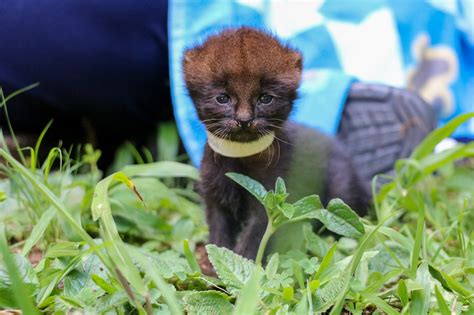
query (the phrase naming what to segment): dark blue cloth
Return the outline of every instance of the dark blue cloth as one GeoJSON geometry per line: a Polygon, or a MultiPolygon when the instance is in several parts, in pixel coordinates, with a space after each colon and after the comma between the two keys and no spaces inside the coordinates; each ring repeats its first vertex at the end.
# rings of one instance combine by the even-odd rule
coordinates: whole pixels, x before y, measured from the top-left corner
{"type": "MultiPolygon", "coordinates": [[[[105,117],[116,116],[137,125],[155,123],[166,107],[170,107],[168,77],[167,20],[167,0],[143,0],[138,3],[133,0],[104,1],[100,0],[61,1],[51,0],[1,0],[0,5],[0,84],[6,94],[38,81],[40,86],[11,102],[9,109],[11,118],[18,128],[38,120],[39,116],[49,119],[46,114],[53,112],[77,116],[85,113],[93,117],[105,117]]],[[[5,121],[0,113],[2,126],[5,121]]]]}

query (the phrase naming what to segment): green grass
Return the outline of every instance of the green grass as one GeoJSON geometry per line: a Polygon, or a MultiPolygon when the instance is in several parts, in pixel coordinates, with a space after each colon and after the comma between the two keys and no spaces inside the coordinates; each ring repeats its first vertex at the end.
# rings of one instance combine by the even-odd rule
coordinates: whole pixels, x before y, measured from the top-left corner
{"type": "Polygon", "coordinates": [[[266,242],[262,242],[256,262],[242,258],[229,250],[207,245],[208,255],[219,278],[208,277],[201,273],[195,248],[208,239],[202,204],[193,188],[200,175],[194,167],[176,161],[177,143],[176,129],[171,126],[163,127],[158,143],[169,150],[160,154],[162,160],[152,163],[150,154],[126,145],[119,150],[114,166],[106,175],[96,167],[101,153],[90,146],[76,149],[53,148],[42,162],[38,156],[42,135],[34,148],[23,149],[18,162],[3,146],[0,155],[5,162],[0,167],[3,178],[0,182],[0,309],[22,309],[24,314],[46,313],[153,314],[294,314],[350,312],[354,314],[369,312],[392,314],[474,314],[474,166],[471,159],[460,164],[459,159],[474,157],[474,144],[464,144],[437,154],[432,153],[435,145],[474,114],[461,116],[431,134],[408,159],[396,162],[396,174],[374,197],[374,218],[360,218],[340,200],[334,200],[328,205],[322,205],[317,196],[309,196],[293,204],[285,203],[288,193],[282,180],[278,180],[273,191],[268,191],[251,179],[234,173],[229,176],[250,191],[265,207],[270,220],[264,240],[269,238],[279,227],[291,222],[316,218],[341,238],[315,234],[308,222],[303,225],[302,234],[305,240],[305,250],[271,255],[262,265],[266,242]],[[141,164],[128,166],[133,160],[141,164]]]}

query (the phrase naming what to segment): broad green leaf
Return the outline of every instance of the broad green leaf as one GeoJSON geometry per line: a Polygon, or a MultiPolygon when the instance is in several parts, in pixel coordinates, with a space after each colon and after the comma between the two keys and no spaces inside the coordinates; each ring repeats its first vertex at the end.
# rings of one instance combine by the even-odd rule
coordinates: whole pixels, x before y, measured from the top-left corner
{"type": "Polygon", "coordinates": [[[293,216],[295,218],[300,217],[298,216],[303,216],[316,210],[324,209],[324,208],[320,200],[319,196],[315,195],[310,195],[299,200],[292,204],[295,209],[293,216]]]}
{"type": "Polygon", "coordinates": [[[219,277],[226,286],[229,291],[234,294],[244,287],[251,275],[256,265],[251,261],[225,248],[221,248],[211,244],[205,246],[206,248],[209,259],[219,277]]]}
{"type": "Polygon", "coordinates": [[[33,246],[42,238],[44,233],[50,224],[56,213],[55,209],[51,207],[46,210],[42,215],[33,229],[30,235],[26,240],[21,253],[24,257],[28,254],[33,246]]]}
{"type": "Polygon", "coordinates": [[[460,115],[455,118],[451,120],[442,127],[435,130],[428,135],[416,148],[411,155],[411,158],[418,159],[418,160],[430,154],[433,150],[437,144],[450,135],[461,125],[465,122],[474,117],[474,112],[460,115]]]}
{"type": "Polygon", "coordinates": [[[291,219],[294,215],[295,209],[293,205],[287,203],[283,203],[285,204],[282,204],[280,208],[279,208],[284,215],[289,219],[291,219]]]}
{"type": "Polygon", "coordinates": [[[1,191],[0,192],[0,202],[4,202],[2,201],[6,200],[7,196],[5,192],[1,191]]]}
{"type": "Polygon", "coordinates": [[[172,314],[175,315],[181,314],[183,313],[180,305],[175,295],[174,291],[175,291],[174,287],[167,283],[163,278],[158,269],[156,264],[150,263],[150,259],[139,250],[132,247],[128,247],[133,254],[134,259],[137,261],[140,266],[144,271],[144,273],[150,277],[156,286],[161,292],[170,309],[172,314]]]}
{"type": "Polygon", "coordinates": [[[219,315],[229,315],[233,310],[233,305],[229,301],[229,297],[222,292],[214,291],[202,291],[198,292],[193,292],[186,295],[183,299],[185,306],[186,313],[190,315],[212,314],[219,315]]]}
{"type": "Polygon", "coordinates": [[[331,280],[323,286],[317,289],[316,294],[320,301],[316,303],[315,312],[322,312],[328,309],[334,303],[338,296],[342,291],[344,287],[344,278],[338,277],[331,280]]]}
{"type": "Polygon", "coordinates": [[[198,169],[190,165],[172,161],[164,161],[160,162],[152,163],[140,165],[134,165],[126,166],[122,171],[125,175],[129,177],[142,176],[148,176],[161,178],[174,177],[184,177],[189,178],[195,180],[199,180],[200,178],[198,169]]]}
{"type": "Polygon", "coordinates": [[[260,292],[260,282],[264,274],[263,270],[260,266],[256,266],[258,267],[254,268],[252,274],[247,282],[241,291],[237,299],[236,305],[233,313],[234,315],[247,314],[252,314],[256,313],[259,300],[260,292]]]}
{"type": "MultiPolygon", "coordinates": [[[[181,256],[181,254],[173,250],[169,250],[161,253],[150,252],[143,249],[138,249],[143,255],[149,259],[149,263],[154,265],[156,269],[160,274],[163,278],[168,279],[177,276],[181,278],[181,274],[182,275],[193,273],[193,271],[191,270],[187,260],[181,256]]],[[[142,270],[145,272],[147,270],[142,270]]]]}
{"type": "Polygon", "coordinates": [[[231,173],[226,173],[226,177],[227,176],[240,185],[252,194],[259,201],[263,204],[267,190],[264,188],[265,187],[255,180],[247,176],[241,174],[235,173],[229,172],[231,173]]]}
{"type": "Polygon", "coordinates": [[[332,199],[329,204],[327,210],[323,209],[319,212],[317,212],[316,218],[320,220],[329,230],[335,233],[348,237],[359,238],[363,236],[365,232],[364,227],[356,213],[347,205],[343,201],[339,199],[332,199]]]}

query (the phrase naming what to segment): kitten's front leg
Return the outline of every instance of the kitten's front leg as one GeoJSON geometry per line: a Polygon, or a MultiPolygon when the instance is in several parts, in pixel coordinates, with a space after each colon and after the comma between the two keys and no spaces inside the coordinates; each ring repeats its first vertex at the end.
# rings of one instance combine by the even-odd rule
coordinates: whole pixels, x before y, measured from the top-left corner
{"type": "Polygon", "coordinates": [[[261,205],[256,202],[251,202],[250,213],[246,222],[241,231],[238,242],[233,250],[240,255],[250,259],[255,259],[257,254],[258,249],[267,225],[268,219],[264,209],[261,205]]]}
{"type": "Polygon", "coordinates": [[[232,249],[236,243],[236,239],[237,235],[240,225],[232,216],[231,211],[227,209],[220,209],[212,205],[207,207],[206,212],[206,217],[209,228],[209,242],[218,246],[227,248],[232,249]]]}

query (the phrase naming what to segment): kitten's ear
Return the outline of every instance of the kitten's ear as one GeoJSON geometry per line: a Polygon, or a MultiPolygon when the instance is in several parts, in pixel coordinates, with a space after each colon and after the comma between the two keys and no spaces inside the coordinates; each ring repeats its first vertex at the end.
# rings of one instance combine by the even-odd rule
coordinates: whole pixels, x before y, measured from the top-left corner
{"type": "Polygon", "coordinates": [[[193,59],[195,55],[195,51],[192,49],[187,49],[184,53],[182,62],[185,64],[186,63],[192,62],[193,59]]]}
{"type": "Polygon", "coordinates": [[[302,55],[299,51],[293,50],[291,50],[291,55],[294,66],[300,71],[302,71],[303,65],[303,59],[302,55]]]}

